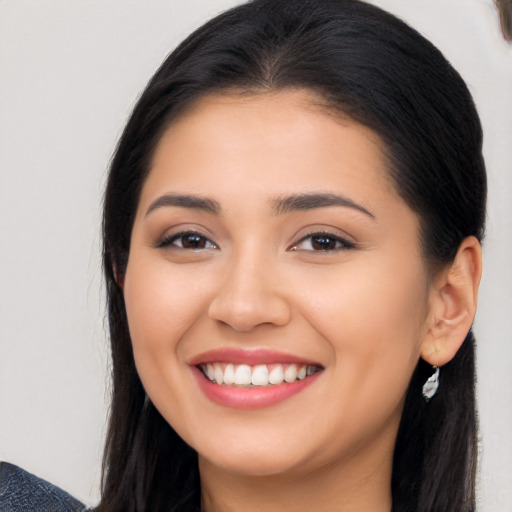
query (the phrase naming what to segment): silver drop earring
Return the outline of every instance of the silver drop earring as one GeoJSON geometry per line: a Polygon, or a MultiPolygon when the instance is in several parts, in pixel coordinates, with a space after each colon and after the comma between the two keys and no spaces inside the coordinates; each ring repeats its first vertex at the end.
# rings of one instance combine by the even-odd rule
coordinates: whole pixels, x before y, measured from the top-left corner
{"type": "Polygon", "coordinates": [[[428,403],[432,397],[436,394],[439,386],[439,382],[440,368],[436,366],[433,366],[434,372],[427,380],[423,386],[422,391],[423,396],[426,402],[428,403]]]}

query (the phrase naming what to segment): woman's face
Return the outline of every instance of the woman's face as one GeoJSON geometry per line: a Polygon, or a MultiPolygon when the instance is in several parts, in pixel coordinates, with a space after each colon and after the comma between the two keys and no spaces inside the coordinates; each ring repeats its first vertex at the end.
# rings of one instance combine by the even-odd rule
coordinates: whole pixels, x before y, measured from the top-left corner
{"type": "Polygon", "coordinates": [[[138,204],[124,284],[124,293],[136,365],[150,399],[179,435],[199,453],[201,467],[218,468],[245,475],[270,475],[307,472],[324,467],[341,467],[347,463],[389,468],[405,392],[416,364],[427,327],[429,289],[419,247],[418,218],[392,188],[377,136],[366,127],[330,116],[314,106],[304,91],[251,96],[217,95],[203,98],[171,125],[160,142],[138,204]]]}

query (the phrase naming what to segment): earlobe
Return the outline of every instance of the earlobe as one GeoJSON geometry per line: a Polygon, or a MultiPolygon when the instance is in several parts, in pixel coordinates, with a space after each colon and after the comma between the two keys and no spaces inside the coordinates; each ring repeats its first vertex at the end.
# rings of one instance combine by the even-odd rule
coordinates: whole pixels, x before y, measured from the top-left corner
{"type": "Polygon", "coordinates": [[[480,243],[474,236],[464,239],[459,248],[452,265],[440,272],[436,277],[432,286],[430,298],[430,310],[428,331],[421,347],[420,355],[425,361],[434,366],[442,366],[450,361],[455,355],[462,344],[473,323],[476,311],[478,291],[482,270],[482,252],[480,243]]]}

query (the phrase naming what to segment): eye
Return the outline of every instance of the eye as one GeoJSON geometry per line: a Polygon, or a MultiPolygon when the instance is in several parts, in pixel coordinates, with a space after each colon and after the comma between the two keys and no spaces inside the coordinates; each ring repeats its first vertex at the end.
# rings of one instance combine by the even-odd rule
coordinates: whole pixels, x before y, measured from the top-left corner
{"type": "Polygon", "coordinates": [[[163,239],[158,245],[159,248],[166,247],[171,247],[186,250],[218,249],[217,248],[216,244],[200,233],[196,232],[182,232],[168,236],[163,239]]]}
{"type": "Polygon", "coordinates": [[[290,250],[295,251],[308,251],[327,252],[351,249],[355,248],[355,244],[343,238],[331,233],[313,233],[308,235],[303,238],[296,244],[291,247],[290,250]]]}

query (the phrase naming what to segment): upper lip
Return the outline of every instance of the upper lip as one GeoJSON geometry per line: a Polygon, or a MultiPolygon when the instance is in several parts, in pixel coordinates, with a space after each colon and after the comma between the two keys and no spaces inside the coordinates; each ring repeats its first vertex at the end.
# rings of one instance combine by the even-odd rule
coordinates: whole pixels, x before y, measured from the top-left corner
{"type": "Polygon", "coordinates": [[[188,363],[192,366],[196,366],[207,363],[222,362],[237,364],[245,364],[253,366],[267,364],[288,364],[310,365],[323,368],[321,364],[312,360],[302,357],[268,349],[247,349],[222,348],[211,350],[200,354],[192,358],[188,363]]]}

